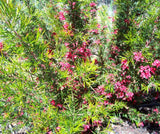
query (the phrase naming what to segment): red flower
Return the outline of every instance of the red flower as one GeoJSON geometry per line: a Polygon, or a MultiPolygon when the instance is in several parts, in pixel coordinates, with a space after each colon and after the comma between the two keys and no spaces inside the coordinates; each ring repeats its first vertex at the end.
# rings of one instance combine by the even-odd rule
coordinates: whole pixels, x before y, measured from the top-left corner
{"type": "Polygon", "coordinates": [[[52,99],[51,103],[54,107],[55,105],[55,101],[53,100],[52,99]]]}
{"type": "Polygon", "coordinates": [[[155,74],[156,68],[150,67],[152,68],[150,68],[152,73],[155,74]]]}
{"type": "Polygon", "coordinates": [[[54,33],[53,31],[52,36],[56,35],[55,31],[54,33]]]}
{"type": "Polygon", "coordinates": [[[114,29],[114,32],[112,33],[117,34],[118,33],[118,29],[114,29]]]}
{"type": "Polygon", "coordinates": [[[63,105],[59,103],[58,102],[57,107],[62,108],[63,106],[63,105]]]}
{"type": "Polygon", "coordinates": [[[71,59],[72,57],[72,53],[71,52],[67,52],[65,56],[67,59],[71,59]]]}
{"type": "Polygon", "coordinates": [[[129,24],[130,21],[127,19],[125,19],[124,22],[129,24]]]}

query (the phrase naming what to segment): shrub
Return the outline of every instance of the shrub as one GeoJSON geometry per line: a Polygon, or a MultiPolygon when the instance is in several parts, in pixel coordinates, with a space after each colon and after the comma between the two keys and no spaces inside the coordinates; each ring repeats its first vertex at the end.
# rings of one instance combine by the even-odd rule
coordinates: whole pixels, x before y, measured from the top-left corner
{"type": "MultiPolygon", "coordinates": [[[[147,115],[139,111],[133,106],[143,104],[142,98],[147,101],[148,97],[148,93],[157,100],[159,96],[159,77],[160,61],[158,53],[159,49],[159,16],[158,1],[131,1],[119,0],[115,1],[117,5],[117,10],[115,16],[107,16],[107,23],[105,17],[101,16],[100,21],[95,17],[106,12],[104,5],[100,10],[95,1],[72,0],[40,1],[11,1],[1,0],[0,5],[1,22],[0,29],[0,38],[4,39],[0,44],[0,71],[1,75],[0,84],[1,91],[0,98],[0,112],[2,116],[0,120],[3,125],[4,132],[8,133],[5,127],[8,123],[14,123],[19,124],[15,129],[25,126],[29,127],[31,133],[105,133],[109,128],[109,124],[112,117],[119,115],[125,116],[130,120],[138,125],[147,119],[147,115]]],[[[159,108],[155,107],[148,117],[148,121],[158,122],[159,118],[158,114],[159,108]]]]}

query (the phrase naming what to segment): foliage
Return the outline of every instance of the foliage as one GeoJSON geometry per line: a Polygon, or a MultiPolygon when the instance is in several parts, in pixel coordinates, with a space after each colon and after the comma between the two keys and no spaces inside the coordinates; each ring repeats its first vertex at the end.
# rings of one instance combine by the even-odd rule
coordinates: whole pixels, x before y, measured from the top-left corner
{"type": "MultiPolygon", "coordinates": [[[[8,133],[5,127],[8,123],[15,123],[18,125],[15,129],[21,128],[25,126],[29,127],[31,133],[46,133],[50,134],[55,133],[65,134],[82,133],[104,133],[108,130],[110,130],[109,126],[110,122],[114,116],[120,116],[125,117],[137,125],[145,121],[148,115],[148,121],[159,123],[159,107],[155,107],[150,113],[145,114],[134,107],[142,104],[150,98],[154,98],[158,101],[160,86],[159,80],[160,76],[159,37],[159,30],[160,25],[158,16],[160,11],[157,7],[160,6],[158,0],[150,1],[115,0],[117,8],[114,15],[107,14],[107,8],[104,4],[98,9],[96,1],[72,0],[69,1],[65,0],[27,0],[23,1],[19,0],[0,0],[0,38],[4,40],[0,44],[0,115],[0,124],[3,124],[3,132],[8,133]]],[[[110,11],[113,5],[111,4],[110,11]]]]}

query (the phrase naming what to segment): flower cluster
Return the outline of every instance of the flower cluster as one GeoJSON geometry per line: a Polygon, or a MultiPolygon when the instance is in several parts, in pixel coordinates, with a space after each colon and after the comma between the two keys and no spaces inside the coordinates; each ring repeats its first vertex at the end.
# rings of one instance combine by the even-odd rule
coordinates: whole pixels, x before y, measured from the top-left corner
{"type": "Polygon", "coordinates": [[[95,7],[96,5],[96,3],[92,2],[90,3],[90,7],[95,7]]]}
{"type": "Polygon", "coordinates": [[[92,125],[91,123],[88,123],[86,126],[84,123],[83,127],[84,129],[82,133],[83,134],[92,132],[92,130],[93,130],[99,126],[102,126],[102,121],[101,120],[95,121],[97,120],[93,121],[92,125]]]}
{"type": "Polygon", "coordinates": [[[59,18],[61,21],[66,20],[66,19],[63,12],[61,12],[63,11],[59,12],[59,18]]]}
{"type": "Polygon", "coordinates": [[[74,44],[70,45],[66,43],[65,44],[69,49],[70,51],[66,53],[65,57],[68,58],[66,59],[74,62],[77,58],[83,59],[85,62],[88,56],[89,58],[91,55],[91,53],[90,49],[87,48],[86,45],[83,44],[81,47],[77,47],[76,49],[76,44],[72,43],[74,44]]]}
{"type": "Polygon", "coordinates": [[[160,67],[160,61],[159,60],[155,60],[152,64],[152,65],[158,67],[156,68],[160,67]]]}
{"type": "Polygon", "coordinates": [[[143,57],[141,52],[133,52],[134,56],[134,60],[137,62],[143,62],[144,58],[145,57],[143,57]]]}
{"type": "MultiPolygon", "coordinates": [[[[55,100],[53,100],[49,103],[51,103],[51,105],[63,110],[66,110],[66,108],[62,106],[64,105],[59,103],[56,104],[55,100]]],[[[45,110],[46,110],[46,109],[45,108],[45,110]]]]}
{"type": "Polygon", "coordinates": [[[124,70],[129,69],[128,62],[127,64],[127,59],[121,61],[122,67],[121,65],[122,70],[124,70]]]}
{"type": "Polygon", "coordinates": [[[102,86],[97,86],[99,87],[94,90],[101,95],[103,95],[107,98],[111,98],[112,96],[112,94],[111,93],[107,93],[105,90],[105,89],[104,85],[100,85],[102,86]]]}
{"type": "Polygon", "coordinates": [[[62,72],[63,70],[67,70],[71,73],[74,71],[70,70],[76,67],[72,65],[71,65],[68,63],[60,62],[62,72]]]}
{"type": "Polygon", "coordinates": [[[149,79],[151,76],[151,72],[154,73],[155,73],[155,72],[154,68],[153,68],[148,65],[146,66],[140,66],[140,68],[139,72],[141,73],[140,76],[142,79],[146,78],[144,79],[149,79]]]}

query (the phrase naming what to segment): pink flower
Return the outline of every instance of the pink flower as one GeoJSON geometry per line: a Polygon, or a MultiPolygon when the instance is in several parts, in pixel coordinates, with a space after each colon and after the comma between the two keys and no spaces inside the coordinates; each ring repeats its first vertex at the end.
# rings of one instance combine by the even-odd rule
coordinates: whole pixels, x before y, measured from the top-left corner
{"type": "Polygon", "coordinates": [[[59,103],[58,102],[57,107],[62,108],[63,106],[63,105],[59,103]]]}
{"type": "Polygon", "coordinates": [[[20,117],[21,116],[24,114],[23,111],[20,113],[20,117]]]}
{"type": "Polygon", "coordinates": [[[46,69],[46,66],[43,64],[39,65],[44,69],[46,69]]]}
{"type": "Polygon", "coordinates": [[[72,53],[71,52],[67,52],[65,56],[67,59],[71,59],[72,57],[72,53]]]}
{"type": "Polygon", "coordinates": [[[82,43],[84,48],[85,47],[88,45],[88,42],[84,42],[82,43]]]}
{"type": "Polygon", "coordinates": [[[93,122],[95,127],[96,126],[98,125],[101,126],[102,125],[102,121],[98,120],[100,121],[95,121],[93,122]]]}
{"type": "Polygon", "coordinates": [[[106,105],[111,104],[109,102],[105,100],[103,104],[106,106],[106,105]]]}
{"type": "Polygon", "coordinates": [[[53,63],[54,62],[49,62],[49,65],[50,67],[53,63]]]}
{"type": "Polygon", "coordinates": [[[60,62],[61,67],[62,65],[61,69],[68,69],[72,66],[68,63],[60,62]]]}
{"type": "Polygon", "coordinates": [[[112,18],[112,22],[115,22],[115,20],[116,19],[112,18]]]}
{"type": "Polygon", "coordinates": [[[87,102],[85,98],[83,98],[83,104],[87,104],[87,102]]]}
{"type": "Polygon", "coordinates": [[[131,79],[131,76],[129,75],[125,77],[128,79],[131,79]]]}
{"type": "Polygon", "coordinates": [[[13,97],[8,97],[7,102],[10,102],[12,98],[13,97]]]}
{"type": "Polygon", "coordinates": [[[40,32],[44,29],[41,28],[39,28],[39,32],[40,32]]]}
{"type": "Polygon", "coordinates": [[[119,92],[116,94],[117,98],[123,98],[124,97],[124,93],[123,92],[119,92]]]}
{"type": "Polygon", "coordinates": [[[105,96],[107,98],[111,98],[112,96],[112,94],[110,93],[106,93],[105,96]]]}
{"type": "Polygon", "coordinates": [[[118,46],[113,46],[111,47],[113,51],[114,49],[116,52],[116,49],[119,53],[120,52],[120,48],[119,50],[118,46]]]}
{"type": "Polygon", "coordinates": [[[123,64],[127,64],[127,59],[123,60],[120,62],[123,64]]]}
{"type": "Polygon", "coordinates": [[[93,30],[93,33],[98,34],[98,29],[94,29],[96,30],[93,30]]]}
{"type": "Polygon", "coordinates": [[[98,122],[98,125],[102,126],[100,125],[102,125],[102,121],[98,120],[97,124],[98,122]]]}
{"type": "Polygon", "coordinates": [[[98,86],[98,89],[102,91],[104,91],[105,90],[104,85],[100,85],[102,86],[98,86]]]}
{"type": "Polygon", "coordinates": [[[127,91],[127,87],[122,83],[124,82],[117,81],[114,86],[115,86],[116,91],[117,91],[120,92],[118,91],[122,92],[126,92],[127,91]]]}
{"type": "Polygon", "coordinates": [[[112,33],[117,34],[118,33],[118,29],[114,29],[114,32],[112,33]]]}
{"type": "Polygon", "coordinates": [[[115,10],[112,12],[117,13],[117,11],[115,10]]]}
{"type": "Polygon", "coordinates": [[[69,45],[69,43],[65,43],[65,46],[68,47],[69,45]]]}
{"type": "Polygon", "coordinates": [[[92,2],[90,3],[90,7],[95,7],[96,5],[96,3],[92,2]]]}
{"type": "Polygon", "coordinates": [[[159,112],[157,108],[156,108],[152,110],[154,111],[152,112],[156,112],[158,115],[159,112]]]}
{"type": "Polygon", "coordinates": [[[84,53],[84,50],[86,50],[82,47],[77,50],[81,53],[84,53]]]}
{"type": "Polygon", "coordinates": [[[73,2],[72,5],[75,6],[76,2],[73,2]]]}
{"type": "Polygon", "coordinates": [[[97,24],[97,27],[100,28],[102,26],[99,24],[97,24]]]}
{"type": "Polygon", "coordinates": [[[3,47],[3,43],[1,41],[0,43],[0,51],[2,51],[3,47]]]}
{"type": "Polygon", "coordinates": [[[121,83],[119,81],[115,83],[115,89],[118,89],[121,85],[121,83]]]}
{"type": "Polygon", "coordinates": [[[40,100],[40,104],[41,103],[44,101],[40,100]]]}
{"type": "Polygon", "coordinates": [[[63,12],[59,12],[59,19],[61,20],[65,20],[65,17],[63,12]]]}
{"type": "Polygon", "coordinates": [[[22,124],[24,123],[20,121],[19,120],[18,125],[22,124]]]}
{"type": "Polygon", "coordinates": [[[106,25],[104,26],[103,27],[103,28],[107,28],[109,26],[106,25]]]}
{"type": "Polygon", "coordinates": [[[127,100],[129,101],[132,100],[134,93],[130,92],[127,92],[126,94],[128,98],[127,100]]]}
{"type": "Polygon", "coordinates": [[[109,60],[115,61],[115,59],[114,59],[110,57],[109,56],[109,60]]]}
{"type": "Polygon", "coordinates": [[[159,60],[155,60],[152,64],[152,65],[158,67],[156,68],[160,67],[160,61],[159,60]]]}
{"type": "Polygon", "coordinates": [[[134,55],[134,60],[138,61],[141,62],[139,61],[143,62],[144,58],[145,57],[143,57],[141,52],[135,52],[133,53],[134,55]]]}
{"type": "Polygon", "coordinates": [[[47,108],[45,106],[43,112],[46,112],[47,110],[47,108]]]}
{"type": "Polygon", "coordinates": [[[122,67],[121,65],[122,70],[129,69],[127,62],[127,59],[121,61],[122,67]]]}
{"type": "Polygon", "coordinates": [[[56,127],[56,130],[59,131],[60,131],[61,128],[60,127],[56,127]]]}
{"type": "Polygon", "coordinates": [[[64,22],[63,28],[66,30],[68,30],[69,24],[66,22],[64,22]]]}
{"type": "Polygon", "coordinates": [[[99,40],[95,40],[96,45],[97,44],[100,44],[100,40],[98,39],[99,40]]]}
{"type": "Polygon", "coordinates": [[[150,74],[151,70],[151,69],[149,65],[145,66],[140,66],[140,68],[139,72],[141,73],[140,77],[142,78],[149,79],[151,76],[151,72],[150,74]]]}
{"type": "Polygon", "coordinates": [[[91,127],[88,125],[83,125],[84,129],[84,131],[86,131],[91,127]]]}
{"type": "Polygon", "coordinates": [[[139,127],[143,127],[144,125],[143,121],[142,123],[141,121],[138,125],[139,127]]]}

